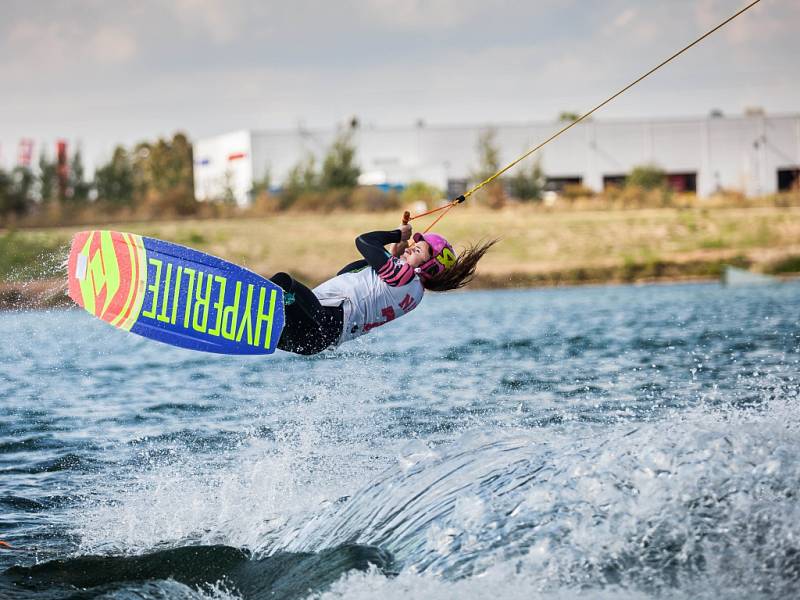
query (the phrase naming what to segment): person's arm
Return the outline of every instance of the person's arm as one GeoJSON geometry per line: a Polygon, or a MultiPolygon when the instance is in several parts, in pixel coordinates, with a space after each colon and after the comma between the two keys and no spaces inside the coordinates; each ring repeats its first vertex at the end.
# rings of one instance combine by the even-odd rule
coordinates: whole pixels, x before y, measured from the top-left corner
{"type": "Polygon", "coordinates": [[[376,231],[362,234],[356,238],[355,243],[358,250],[364,258],[373,269],[379,270],[392,255],[386,250],[385,246],[391,243],[399,243],[401,240],[401,233],[399,229],[391,231],[376,231]]]}
{"type": "Polygon", "coordinates": [[[360,259],[352,262],[343,267],[337,274],[337,276],[343,274],[362,270],[363,269],[369,267],[369,263],[364,259],[360,259]]]}
{"type": "Polygon", "coordinates": [[[403,254],[408,247],[408,242],[409,241],[405,240],[398,243],[392,244],[390,251],[391,255],[398,258],[403,255],[403,254]]]}
{"type": "Polygon", "coordinates": [[[384,248],[388,243],[397,244],[409,240],[411,233],[411,227],[406,225],[399,229],[392,231],[379,231],[363,234],[356,239],[356,246],[366,261],[377,273],[384,282],[392,286],[403,286],[412,280],[415,274],[413,268],[390,253],[384,248]]]}

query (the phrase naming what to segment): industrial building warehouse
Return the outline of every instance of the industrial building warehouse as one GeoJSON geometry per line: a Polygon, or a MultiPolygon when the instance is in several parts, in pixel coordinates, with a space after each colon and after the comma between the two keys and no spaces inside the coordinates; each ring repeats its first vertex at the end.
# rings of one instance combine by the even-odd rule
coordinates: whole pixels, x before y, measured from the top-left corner
{"type": "MultiPolygon", "coordinates": [[[[634,120],[597,120],[580,123],[527,161],[539,160],[550,189],[557,191],[567,184],[576,182],[598,192],[610,185],[619,185],[635,166],[653,164],[667,171],[672,189],[708,196],[719,190],[735,190],[752,197],[792,189],[800,179],[800,114],[771,116],[757,111],[744,116],[634,120]]],[[[462,126],[430,126],[421,122],[411,127],[383,128],[353,124],[352,136],[361,170],[360,184],[399,187],[421,180],[445,191],[450,198],[462,193],[478,166],[477,141],[488,128],[494,131],[494,144],[500,151],[500,164],[507,164],[557,131],[564,123],[549,122],[462,126]]],[[[233,195],[238,203],[247,204],[254,183],[269,173],[273,187],[279,187],[292,167],[312,154],[320,161],[337,134],[337,130],[313,130],[302,128],[283,131],[238,131],[198,140],[195,144],[194,180],[196,197],[201,200],[233,195]]]]}

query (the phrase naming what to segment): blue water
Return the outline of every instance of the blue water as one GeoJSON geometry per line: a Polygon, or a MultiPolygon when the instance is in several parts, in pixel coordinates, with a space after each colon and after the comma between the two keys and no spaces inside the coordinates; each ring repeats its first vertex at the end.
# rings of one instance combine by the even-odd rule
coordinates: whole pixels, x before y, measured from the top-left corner
{"type": "Polygon", "coordinates": [[[269,358],[217,357],[169,347],[118,331],[78,311],[0,313],[0,538],[14,547],[0,552],[0,596],[27,598],[301,598],[316,594],[326,598],[510,598],[795,597],[800,591],[800,421],[798,410],[800,284],[730,289],[708,284],[429,294],[416,312],[334,352],[308,358],[279,353],[269,358]]]}

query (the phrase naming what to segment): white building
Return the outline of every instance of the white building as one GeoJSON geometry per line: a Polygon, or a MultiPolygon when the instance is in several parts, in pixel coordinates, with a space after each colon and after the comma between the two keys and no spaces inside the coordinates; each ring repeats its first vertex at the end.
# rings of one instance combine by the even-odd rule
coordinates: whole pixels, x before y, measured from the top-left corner
{"type": "MultiPolygon", "coordinates": [[[[553,190],[567,183],[580,183],[598,192],[611,183],[619,183],[636,165],[656,164],[669,174],[672,187],[706,196],[719,189],[738,190],[750,196],[773,193],[794,186],[800,172],[800,114],[775,116],[756,114],[744,116],[649,120],[597,120],[578,124],[516,168],[524,167],[538,157],[553,190]]],[[[449,198],[461,194],[478,162],[476,146],[479,135],[491,126],[502,164],[507,164],[560,129],[562,123],[542,122],[488,126],[418,126],[399,128],[357,127],[353,132],[363,185],[402,185],[421,180],[447,191],[449,198]]],[[[312,153],[320,164],[337,131],[300,129],[292,131],[240,131],[200,140],[195,143],[195,187],[197,199],[220,198],[232,194],[239,203],[247,203],[254,181],[261,180],[268,171],[273,188],[282,185],[290,169],[312,153]]]]}

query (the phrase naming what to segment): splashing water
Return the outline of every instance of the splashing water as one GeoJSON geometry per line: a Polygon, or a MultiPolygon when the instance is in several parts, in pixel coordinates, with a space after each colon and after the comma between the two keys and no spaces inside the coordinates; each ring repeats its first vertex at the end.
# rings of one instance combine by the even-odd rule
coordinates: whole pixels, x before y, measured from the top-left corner
{"type": "MultiPolygon", "coordinates": [[[[279,355],[263,361],[213,357],[167,348],[111,330],[78,312],[0,315],[0,333],[14,341],[0,358],[8,378],[1,382],[0,501],[10,508],[10,541],[21,549],[5,566],[55,558],[113,555],[129,561],[159,552],[221,545],[243,549],[267,582],[268,560],[281,555],[320,557],[346,544],[387,557],[308,569],[309,586],[286,591],[283,597],[510,597],[528,598],[785,597],[798,594],[800,419],[797,415],[798,284],[731,291],[704,285],[463,294],[426,299],[405,328],[391,326],[333,355],[310,359],[279,355]]],[[[170,597],[269,597],[267,589],[187,586],[128,582],[109,597],[170,597]]],[[[235,583],[235,569],[219,579],[235,583]]]]}

